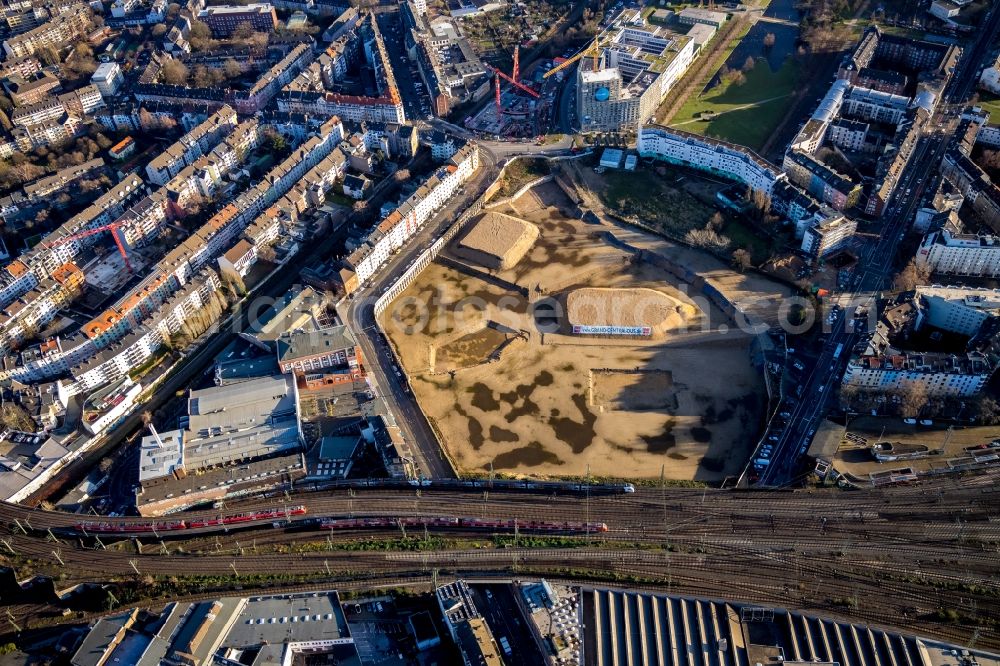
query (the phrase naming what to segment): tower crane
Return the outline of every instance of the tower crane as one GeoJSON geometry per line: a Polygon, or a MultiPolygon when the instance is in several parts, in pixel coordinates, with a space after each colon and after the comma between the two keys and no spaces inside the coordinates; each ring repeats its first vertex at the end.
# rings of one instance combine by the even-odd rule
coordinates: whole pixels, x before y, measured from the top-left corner
{"type": "Polygon", "coordinates": [[[129,273],[134,272],[129,261],[125,247],[119,235],[120,230],[123,224],[117,221],[108,224],[97,227],[75,234],[63,237],[53,241],[43,243],[43,247],[50,248],[59,246],[75,240],[96,235],[104,231],[110,231],[118,250],[122,257],[126,268],[129,273]]]}
{"type": "Polygon", "coordinates": [[[598,36],[590,45],[551,69],[544,74],[543,78],[547,78],[564,69],[586,56],[591,56],[593,59],[593,70],[597,71],[601,48],[610,43],[610,40],[602,40],[598,36]]]}
{"type": "Polygon", "coordinates": [[[537,99],[541,96],[537,91],[519,81],[520,70],[519,69],[519,47],[515,45],[513,64],[512,75],[508,75],[499,69],[488,64],[484,63],[485,68],[494,74],[495,101],[497,109],[497,114],[498,118],[503,112],[500,94],[500,80],[501,78],[527,94],[537,99]]]}

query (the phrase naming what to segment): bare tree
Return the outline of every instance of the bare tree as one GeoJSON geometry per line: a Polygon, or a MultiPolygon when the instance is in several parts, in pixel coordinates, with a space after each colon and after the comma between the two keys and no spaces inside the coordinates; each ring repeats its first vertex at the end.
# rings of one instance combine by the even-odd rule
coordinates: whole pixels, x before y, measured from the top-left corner
{"type": "Polygon", "coordinates": [[[35,422],[24,408],[17,404],[10,402],[6,402],[0,408],[0,425],[9,429],[27,432],[35,432],[36,428],[35,422]]]}
{"type": "Polygon", "coordinates": [[[749,252],[741,247],[732,252],[732,258],[734,267],[741,272],[752,266],[752,258],[749,252]]]}
{"type": "Polygon", "coordinates": [[[168,84],[181,86],[186,85],[189,75],[189,71],[186,65],[182,62],[173,58],[165,59],[160,74],[164,82],[168,84]]]}
{"type": "Polygon", "coordinates": [[[928,393],[924,384],[915,382],[899,392],[900,401],[900,408],[905,416],[918,417],[923,409],[928,404],[928,393]]]}
{"type": "Polygon", "coordinates": [[[896,276],[893,283],[896,290],[902,292],[911,291],[921,284],[926,284],[930,276],[930,272],[923,267],[917,265],[915,259],[911,259],[907,264],[896,276]]]}

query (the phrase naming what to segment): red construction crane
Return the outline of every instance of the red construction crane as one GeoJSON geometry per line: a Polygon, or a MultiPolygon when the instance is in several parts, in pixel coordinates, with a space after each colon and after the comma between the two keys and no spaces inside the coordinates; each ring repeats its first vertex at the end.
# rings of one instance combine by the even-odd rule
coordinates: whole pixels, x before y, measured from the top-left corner
{"type": "Polygon", "coordinates": [[[123,224],[116,221],[111,223],[58,239],[54,241],[43,243],[43,247],[52,248],[79,239],[95,235],[104,231],[110,231],[114,240],[118,250],[122,257],[126,268],[129,273],[134,272],[128,258],[126,250],[119,236],[119,231],[123,224]]]}
{"type": "Polygon", "coordinates": [[[523,84],[518,80],[520,75],[519,66],[519,47],[515,46],[512,76],[508,75],[502,71],[488,64],[484,63],[485,67],[494,74],[494,78],[497,113],[498,117],[504,112],[502,108],[500,97],[500,77],[517,88],[535,98],[539,98],[540,94],[536,91],[528,86],[523,84]]]}

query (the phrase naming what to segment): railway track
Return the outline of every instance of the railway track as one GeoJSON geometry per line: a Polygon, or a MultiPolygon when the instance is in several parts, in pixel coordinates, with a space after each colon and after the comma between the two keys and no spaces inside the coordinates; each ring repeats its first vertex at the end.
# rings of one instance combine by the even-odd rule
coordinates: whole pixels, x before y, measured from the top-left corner
{"type": "MultiPolygon", "coordinates": [[[[919,487],[850,492],[832,491],[783,493],[639,488],[635,494],[589,497],[528,493],[382,489],[302,493],[286,499],[258,498],[217,510],[182,514],[187,519],[299,504],[309,507],[306,520],[287,529],[274,529],[270,522],[183,535],[184,539],[163,543],[149,534],[102,549],[95,539],[69,536],[82,517],[3,504],[0,514],[9,531],[0,547],[0,557],[22,574],[36,573],[60,578],[61,582],[119,581],[151,576],[158,578],[224,576],[260,581],[275,571],[291,576],[328,576],[331,580],[427,577],[434,569],[449,575],[541,573],[551,577],[615,580],[690,595],[717,597],[830,613],[871,623],[905,617],[907,625],[951,641],[964,630],[934,621],[938,609],[954,609],[983,619],[1000,617],[1000,485],[995,477],[977,477],[965,486],[947,482],[919,487]],[[458,547],[436,551],[400,551],[402,530],[319,530],[318,518],[333,516],[435,516],[608,523],[608,533],[577,535],[562,548],[472,548],[471,541],[493,546],[491,532],[435,529],[426,532],[458,547]],[[388,551],[350,550],[360,540],[385,541],[388,551]]],[[[983,620],[979,640],[982,646],[1000,647],[1000,638],[993,623],[983,620]]],[[[425,531],[408,528],[411,549],[425,531]]],[[[137,519],[106,519],[120,524],[137,519]]]]}

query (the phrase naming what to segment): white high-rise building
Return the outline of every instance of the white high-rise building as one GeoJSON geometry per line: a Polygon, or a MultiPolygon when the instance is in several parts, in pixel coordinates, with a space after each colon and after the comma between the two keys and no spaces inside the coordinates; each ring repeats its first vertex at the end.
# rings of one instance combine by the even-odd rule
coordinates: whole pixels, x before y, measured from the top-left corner
{"type": "Polygon", "coordinates": [[[691,37],[646,24],[637,10],[627,10],[615,21],[613,29],[599,38],[602,45],[596,68],[592,56],[586,56],[581,59],[577,72],[577,106],[581,129],[585,132],[635,130],[652,117],[668,92],[690,65],[695,56],[694,41],[691,37]]]}

